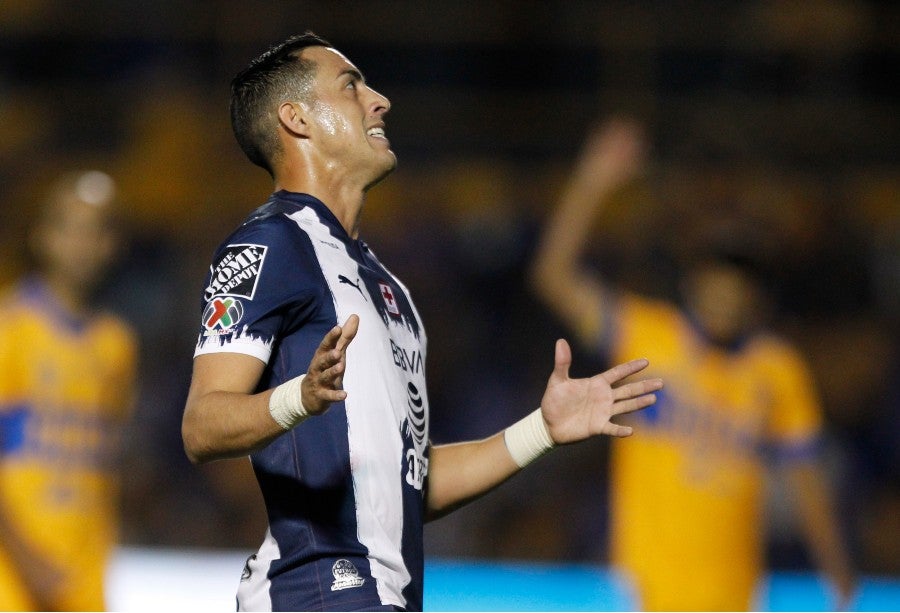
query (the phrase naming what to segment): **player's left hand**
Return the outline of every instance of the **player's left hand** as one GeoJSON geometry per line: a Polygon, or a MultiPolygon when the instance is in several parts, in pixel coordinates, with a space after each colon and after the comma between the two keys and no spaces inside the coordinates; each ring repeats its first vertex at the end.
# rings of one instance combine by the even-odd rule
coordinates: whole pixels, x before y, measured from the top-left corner
{"type": "Polygon", "coordinates": [[[654,392],[664,387],[660,378],[646,379],[613,387],[617,383],[647,367],[650,361],[644,359],[637,359],[616,366],[602,373],[589,378],[573,379],[569,378],[569,369],[572,361],[571,350],[567,342],[561,339],[556,342],[555,355],[555,365],[541,402],[542,414],[553,441],[558,444],[572,443],[599,434],[624,437],[632,434],[632,427],[616,424],[611,421],[614,416],[635,411],[653,404],[656,400],[654,392]]]}

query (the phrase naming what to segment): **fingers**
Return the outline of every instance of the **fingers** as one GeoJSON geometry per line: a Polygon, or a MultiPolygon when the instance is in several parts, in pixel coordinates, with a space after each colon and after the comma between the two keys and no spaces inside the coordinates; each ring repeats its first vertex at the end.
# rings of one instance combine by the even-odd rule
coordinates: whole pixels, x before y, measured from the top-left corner
{"type": "Polygon", "coordinates": [[[345,399],[347,394],[342,388],[343,384],[343,376],[346,366],[343,354],[339,353],[335,356],[336,351],[333,350],[318,360],[314,360],[311,364],[307,374],[307,380],[310,387],[310,392],[317,403],[329,403],[345,399]]]}
{"type": "Polygon", "coordinates": [[[567,342],[563,339],[558,339],[555,346],[555,354],[553,376],[564,380],[568,378],[572,359],[571,349],[567,342]]]}
{"type": "Polygon", "coordinates": [[[342,327],[337,325],[330,329],[323,338],[317,350],[317,353],[330,351],[336,347],[338,340],[341,336],[342,332],[342,327]]]}
{"type": "Polygon", "coordinates": [[[615,366],[600,375],[611,385],[646,368],[649,364],[648,360],[644,358],[640,358],[615,366]]]}
{"type": "Polygon", "coordinates": [[[359,317],[354,314],[349,316],[347,320],[343,326],[337,325],[327,332],[323,338],[317,350],[317,354],[333,354],[337,357],[344,353],[347,347],[355,337],[358,331],[359,321],[359,317]]]}
{"type": "Polygon", "coordinates": [[[625,437],[630,436],[633,432],[633,428],[629,426],[625,426],[616,424],[610,422],[606,426],[603,433],[611,436],[618,437],[625,437]]]}
{"type": "Polygon", "coordinates": [[[355,314],[351,314],[343,326],[335,326],[325,335],[313,360],[310,371],[315,366],[323,375],[335,377],[343,373],[345,365],[347,347],[357,334],[359,325],[359,317],[355,314]]]}
{"type": "Polygon", "coordinates": [[[612,409],[612,415],[619,415],[636,411],[647,407],[655,403],[657,399],[656,394],[648,394],[633,398],[615,402],[612,409]]]}
{"type": "Polygon", "coordinates": [[[304,406],[314,405],[323,410],[331,403],[341,401],[347,397],[347,393],[342,389],[343,383],[343,376],[346,369],[346,354],[347,348],[358,332],[359,318],[356,314],[349,316],[343,326],[335,326],[325,334],[309,366],[305,383],[308,387],[310,398],[304,397],[304,406]]]}
{"type": "Polygon", "coordinates": [[[336,342],[335,348],[343,352],[349,344],[355,337],[357,333],[359,324],[359,318],[357,314],[352,314],[347,319],[336,342]]]}
{"type": "Polygon", "coordinates": [[[648,379],[626,384],[613,389],[613,398],[617,401],[633,398],[659,390],[663,387],[663,381],[658,377],[653,379],[648,379]]]}

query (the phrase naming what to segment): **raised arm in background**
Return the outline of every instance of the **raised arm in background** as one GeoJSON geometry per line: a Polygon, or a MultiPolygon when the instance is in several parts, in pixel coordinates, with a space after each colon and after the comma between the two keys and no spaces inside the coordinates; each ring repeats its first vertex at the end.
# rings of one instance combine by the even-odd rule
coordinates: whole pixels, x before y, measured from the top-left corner
{"type": "Polygon", "coordinates": [[[549,216],[530,271],[530,282],[535,292],[543,301],[583,343],[591,343],[604,327],[604,294],[606,290],[603,279],[585,272],[580,261],[586,249],[594,221],[603,209],[609,196],[638,175],[643,166],[645,148],[642,131],[635,123],[622,119],[616,119],[597,126],[587,139],[579,159],[564,188],[558,204],[549,216]]]}

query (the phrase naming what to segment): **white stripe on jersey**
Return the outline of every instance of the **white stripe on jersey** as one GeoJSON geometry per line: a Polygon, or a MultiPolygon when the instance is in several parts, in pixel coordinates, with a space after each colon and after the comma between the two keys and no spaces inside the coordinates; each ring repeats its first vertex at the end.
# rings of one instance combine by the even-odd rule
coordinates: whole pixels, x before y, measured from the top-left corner
{"type": "MultiPolygon", "coordinates": [[[[288,216],[308,233],[332,295],[338,322],[342,324],[352,313],[360,316],[359,331],[347,350],[347,367],[343,383],[348,396],[345,401],[352,477],[357,507],[358,540],[368,548],[371,571],[382,603],[405,606],[402,590],[412,580],[401,553],[404,520],[402,474],[404,444],[401,434],[401,425],[407,416],[408,385],[411,381],[420,390],[426,390],[424,368],[416,373],[405,372],[392,361],[392,346],[415,348],[424,355],[425,335],[420,325],[420,339],[406,325],[391,321],[386,325],[374,305],[374,300],[385,300],[381,295],[371,295],[361,282],[356,285],[339,282],[339,276],[358,281],[359,265],[333,237],[311,208],[305,208],[288,216]]],[[[411,304],[406,288],[391,275],[390,280],[405,292],[411,304]]]]}
{"type": "Polygon", "coordinates": [[[272,603],[269,590],[271,582],[267,575],[272,562],[280,558],[280,551],[278,545],[268,528],[265,538],[255,557],[250,558],[247,563],[247,568],[250,572],[249,577],[242,577],[237,592],[238,611],[272,611],[272,603]]]}

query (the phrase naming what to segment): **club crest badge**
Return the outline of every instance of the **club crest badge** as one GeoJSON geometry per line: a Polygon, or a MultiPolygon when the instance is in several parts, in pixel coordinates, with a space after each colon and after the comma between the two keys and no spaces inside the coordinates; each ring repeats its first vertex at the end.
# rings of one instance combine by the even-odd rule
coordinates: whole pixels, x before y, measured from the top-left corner
{"type": "Polygon", "coordinates": [[[378,284],[380,293],[384,301],[388,312],[393,316],[400,317],[401,313],[397,301],[391,288],[387,283],[379,281],[378,284]]]}

